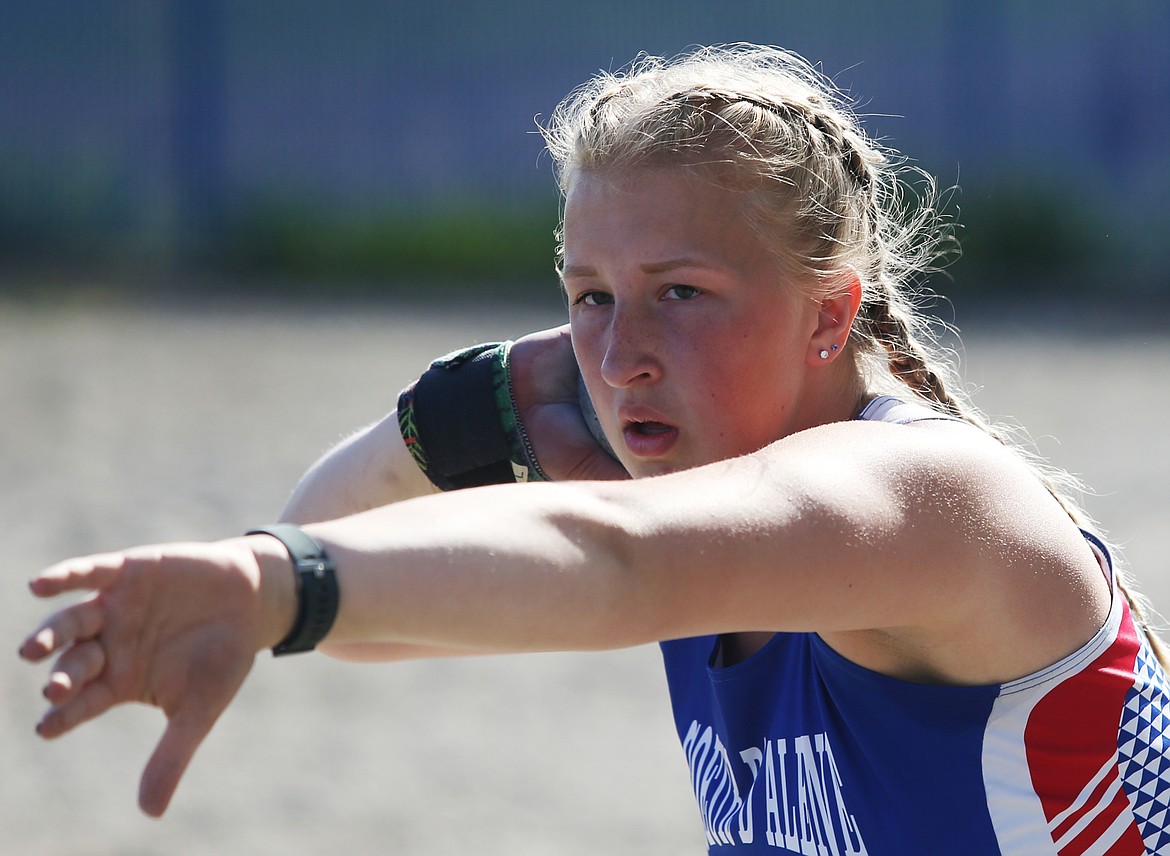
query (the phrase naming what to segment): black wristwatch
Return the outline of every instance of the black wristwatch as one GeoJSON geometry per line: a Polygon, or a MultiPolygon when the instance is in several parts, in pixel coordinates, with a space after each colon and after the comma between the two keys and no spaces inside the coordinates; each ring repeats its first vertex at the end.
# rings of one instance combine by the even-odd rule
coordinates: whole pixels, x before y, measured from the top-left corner
{"type": "Polygon", "coordinates": [[[327,635],[335,620],[339,605],[339,590],[334,566],[321,545],[313,538],[292,524],[276,524],[249,530],[246,535],[267,534],[281,541],[292,559],[297,582],[297,614],[292,628],[286,637],[272,649],[275,656],[311,651],[327,635]]]}

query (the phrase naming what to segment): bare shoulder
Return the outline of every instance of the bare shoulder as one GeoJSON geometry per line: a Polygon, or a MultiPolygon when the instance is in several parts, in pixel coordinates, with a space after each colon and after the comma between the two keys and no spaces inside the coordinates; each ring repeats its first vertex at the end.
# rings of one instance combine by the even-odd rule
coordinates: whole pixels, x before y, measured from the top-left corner
{"type": "MultiPolygon", "coordinates": [[[[1109,587],[1080,530],[1022,457],[975,427],[951,421],[925,421],[902,425],[868,422],[839,423],[796,435],[791,440],[819,458],[829,455],[838,461],[839,490],[848,490],[849,472],[855,473],[860,503],[884,503],[897,524],[890,530],[901,544],[887,552],[887,560],[902,563],[917,590],[917,619],[903,624],[822,635],[843,654],[871,668],[907,679],[964,683],[994,683],[1029,674],[1074,651],[1099,629],[1109,609],[1109,587]]],[[[881,508],[865,508],[865,514],[880,515],[881,508]]],[[[886,566],[879,572],[896,576],[899,572],[886,566]]]]}
{"type": "Polygon", "coordinates": [[[856,493],[894,503],[904,512],[948,521],[955,526],[939,535],[981,532],[980,541],[993,534],[1018,535],[1035,523],[1045,536],[1077,534],[1076,527],[1024,458],[975,426],[952,420],[933,420],[899,424],[855,420],[821,426],[793,435],[775,445],[779,456],[805,461],[801,466],[823,467],[826,481],[837,479],[854,483],[856,493]]]}

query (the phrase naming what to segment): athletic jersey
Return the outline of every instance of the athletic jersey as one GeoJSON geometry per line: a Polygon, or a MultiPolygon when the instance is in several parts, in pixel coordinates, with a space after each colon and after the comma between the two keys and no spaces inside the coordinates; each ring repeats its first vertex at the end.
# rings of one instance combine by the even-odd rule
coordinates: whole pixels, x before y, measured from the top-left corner
{"type": "MultiPolygon", "coordinates": [[[[813,633],[778,633],[757,653],[730,667],[718,668],[719,637],[705,636],[661,643],[673,707],[710,851],[892,856],[1012,854],[1170,854],[1170,746],[1166,727],[1170,708],[1166,676],[1118,589],[1109,551],[1088,532],[1084,535],[1113,586],[1112,604],[1105,626],[1077,651],[1037,673],[997,686],[920,685],[873,672],[844,658],[813,633]]],[[[866,408],[861,418],[898,422],[940,417],[922,407],[883,397],[866,408]]]]}

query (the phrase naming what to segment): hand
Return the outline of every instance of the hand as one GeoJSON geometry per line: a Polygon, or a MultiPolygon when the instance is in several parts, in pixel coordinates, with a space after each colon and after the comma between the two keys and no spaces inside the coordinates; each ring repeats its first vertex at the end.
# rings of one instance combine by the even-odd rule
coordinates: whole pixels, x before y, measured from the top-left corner
{"type": "Polygon", "coordinates": [[[623,466],[599,445],[587,428],[578,403],[578,369],[572,348],[568,325],[536,333],[515,340],[510,353],[510,368],[517,407],[542,468],[554,480],[586,479],[615,480],[629,477],[623,466]]]}
{"type": "Polygon", "coordinates": [[[139,805],[146,814],[159,817],[165,810],[193,754],[240,687],[264,641],[260,604],[260,572],[256,556],[240,541],[213,544],[180,544],[143,548],[67,561],[49,568],[31,581],[30,588],[37,597],[51,597],[70,591],[92,591],[90,598],[52,614],[20,647],[20,656],[33,663],[59,653],[43,693],[51,705],[36,728],[43,738],[54,738],[124,702],[141,702],[162,708],[168,720],[165,732],[145,768],[140,785],[139,805]]]}

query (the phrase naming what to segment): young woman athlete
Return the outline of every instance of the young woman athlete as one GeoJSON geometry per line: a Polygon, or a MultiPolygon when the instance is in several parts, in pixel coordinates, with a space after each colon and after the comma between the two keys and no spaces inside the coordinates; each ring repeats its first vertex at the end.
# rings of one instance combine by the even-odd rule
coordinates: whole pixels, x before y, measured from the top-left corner
{"type": "Polygon", "coordinates": [[[644,58],[620,74],[601,74],[560,105],[545,132],[565,198],[560,271],[570,307],[568,328],[441,359],[401,398],[395,418],[354,437],[308,473],[285,512],[292,525],[213,544],[163,545],[63,562],[32,580],[38,597],[83,590],[93,595],[52,615],[22,644],[21,655],[36,662],[56,654],[39,733],[53,738],[127,700],[160,706],[169,723],[144,773],[139,802],[148,814],[162,814],[195,750],[265,647],[374,660],[479,652],[586,650],[661,642],[676,721],[710,847],[798,853],[1166,853],[1169,846],[1170,753],[1163,736],[1169,696],[1156,645],[1109,552],[1055,479],[997,433],[959,394],[908,301],[910,281],[930,259],[930,207],[902,205],[898,163],[869,139],[829,85],[799,58],[777,49],[741,46],[697,50],[670,62],[644,58]],[[593,413],[613,461],[587,428],[593,413]]]}

